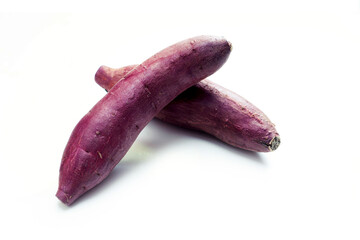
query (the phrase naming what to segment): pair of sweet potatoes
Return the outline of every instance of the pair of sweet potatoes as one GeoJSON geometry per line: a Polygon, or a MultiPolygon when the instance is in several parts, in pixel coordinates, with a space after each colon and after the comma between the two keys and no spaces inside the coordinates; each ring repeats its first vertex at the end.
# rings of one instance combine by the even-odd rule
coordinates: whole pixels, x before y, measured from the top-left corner
{"type": "Polygon", "coordinates": [[[129,149],[141,131],[149,122],[155,116],[167,122],[186,127],[205,131],[234,146],[256,151],[268,151],[276,149],[279,143],[279,137],[273,125],[263,113],[244,99],[209,81],[204,79],[219,69],[226,61],[231,51],[231,44],[224,38],[208,36],[199,36],[175,44],[161,51],[139,65],[117,70],[101,67],[96,74],[96,81],[109,91],[78,123],[72,133],[63,154],[60,169],[59,187],[56,196],[64,203],[69,205],[82,195],[105,179],[129,149]]]}

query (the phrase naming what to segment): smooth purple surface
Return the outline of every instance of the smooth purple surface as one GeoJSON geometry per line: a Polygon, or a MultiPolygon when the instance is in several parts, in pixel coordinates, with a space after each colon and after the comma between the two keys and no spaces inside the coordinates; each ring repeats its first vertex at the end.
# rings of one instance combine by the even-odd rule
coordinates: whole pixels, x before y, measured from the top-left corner
{"type": "Polygon", "coordinates": [[[158,53],[139,65],[114,86],[80,121],[73,131],[64,152],[60,168],[59,188],[56,196],[68,206],[80,196],[101,182],[111,171],[123,157],[129,149],[141,131],[156,114],[178,95],[186,89],[218,70],[226,61],[231,50],[231,45],[226,39],[207,36],[200,36],[183,41],[169,47],[158,53]]]}

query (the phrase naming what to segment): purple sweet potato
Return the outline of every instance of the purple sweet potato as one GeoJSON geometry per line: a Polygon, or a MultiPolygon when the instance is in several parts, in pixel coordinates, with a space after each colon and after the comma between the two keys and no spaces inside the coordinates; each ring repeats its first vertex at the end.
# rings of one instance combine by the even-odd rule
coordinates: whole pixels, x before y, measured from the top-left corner
{"type": "MultiPolygon", "coordinates": [[[[166,122],[179,126],[205,132],[214,136],[226,143],[239,148],[257,152],[265,152],[274,151],[280,145],[280,138],[274,126],[265,114],[244,98],[208,80],[205,79],[186,90],[159,112],[156,117],[166,122]]],[[[133,69],[137,65],[132,65],[116,69],[104,66],[101,66],[95,74],[95,80],[99,85],[107,90],[111,89],[117,82],[123,78],[125,74],[133,69]]]]}
{"type": "Polygon", "coordinates": [[[69,205],[90,189],[94,187],[106,178],[117,164],[125,155],[141,131],[155,115],[177,96],[185,90],[216,71],[226,62],[231,50],[231,45],[226,39],[208,36],[201,36],[188,39],[171,46],[156,54],[132,70],[120,81],[82,118],[73,131],[64,151],[60,168],[59,186],[56,196],[64,203],[69,205]]]}

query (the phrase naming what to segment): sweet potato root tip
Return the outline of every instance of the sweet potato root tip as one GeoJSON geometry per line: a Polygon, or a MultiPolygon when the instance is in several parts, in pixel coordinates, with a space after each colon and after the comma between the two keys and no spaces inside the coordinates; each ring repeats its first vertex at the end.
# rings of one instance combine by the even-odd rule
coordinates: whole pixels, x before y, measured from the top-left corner
{"type": "Polygon", "coordinates": [[[270,151],[275,151],[279,146],[281,142],[281,140],[279,136],[275,136],[270,142],[270,146],[269,147],[270,151]]]}
{"type": "Polygon", "coordinates": [[[73,202],[72,199],[71,195],[65,193],[60,189],[59,188],[56,194],[56,197],[62,202],[66,205],[68,205],[68,206],[73,202]]]}
{"type": "Polygon", "coordinates": [[[108,77],[112,77],[111,72],[112,69],[106,66],[102,65],[103,66],[100,66],[95,75],[96,82],[104,82],[108,79],[110,78],[108,77]],[[109,74],[111,75],[108,75],[109,74]]]}

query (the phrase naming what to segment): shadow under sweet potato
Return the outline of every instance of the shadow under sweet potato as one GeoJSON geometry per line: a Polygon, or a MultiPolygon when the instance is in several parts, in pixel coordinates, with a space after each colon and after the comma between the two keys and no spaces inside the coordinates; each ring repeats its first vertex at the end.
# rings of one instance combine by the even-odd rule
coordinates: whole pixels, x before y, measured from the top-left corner
{"type": "Polygon", "coordinates": [[[155,128],[157,134],[155,139],[151,139],[151,143],[147,144],[151,147],[161,149],[169,145],[173,144],[174,141],[179,141],[179,139],[188,137],[201,139],[210,143],[218,146],[232,152],[233,153],[243,157],[254,161],[260,164],[266,164],[259,153],[246,150],[234,147],[225,143],[218,139],[204,132],[182,128],[173,125],[154,118],[151,122],[152,127],[155,128]]]}

